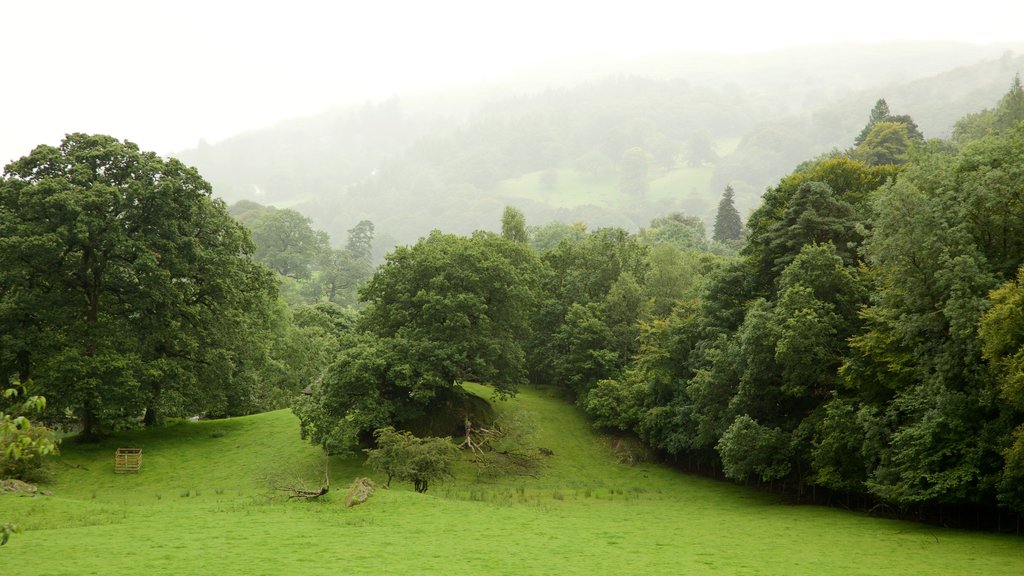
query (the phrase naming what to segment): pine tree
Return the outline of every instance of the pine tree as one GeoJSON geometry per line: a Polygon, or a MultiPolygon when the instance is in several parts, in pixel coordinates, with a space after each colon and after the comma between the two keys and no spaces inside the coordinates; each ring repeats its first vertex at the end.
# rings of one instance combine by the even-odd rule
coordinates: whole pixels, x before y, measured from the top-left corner
{"type": "Polygon", "coordinates": [[[723,194],[719,204],[714,226],[713,239],[720,242],[732,240],[738,240],[742,235],[743,225],[739,214],[734,205],[734,191],[731,186],[727,186],[723,194]]]}
{"type": "Polygon", "coordinates": [[[883,99],[879,99],[871,110],[869,117],[869,121],[860,134],[855,139],[855,145],[859,146],[864,141],[875,125],[879,122],[889,120],[891,115],[887,102],[883,99]]]}

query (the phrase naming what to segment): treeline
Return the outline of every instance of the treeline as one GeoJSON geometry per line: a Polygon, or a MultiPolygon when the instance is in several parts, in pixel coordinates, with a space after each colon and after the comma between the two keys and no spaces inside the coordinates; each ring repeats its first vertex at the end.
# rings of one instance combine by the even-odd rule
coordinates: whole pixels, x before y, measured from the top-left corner
{"type": "Polygon", "coordinates": [[[650,446],[675,459],[723,472],[728,479],[772,483],[806,496],[816,489],[915,513],[1001,507],[1020,513],[1024,508],[1024,315],[1024,268],[1024,95],[1018,78],[995,108],[961,119],[950,141],[923,141],[909,116],[895,116],[879,101],[855,147],[807,162],[768,191],[747,224],[749,238],[737,259],[690,257],[687,288],[662,301],[652,296],[665,273],[655,263],[655,251],[628,234],[601,231],[543,254],[550,271],[543,293],[546,301],[534,330],[532,380],[566,385],[599,426],[632,432],[650,446]]]}

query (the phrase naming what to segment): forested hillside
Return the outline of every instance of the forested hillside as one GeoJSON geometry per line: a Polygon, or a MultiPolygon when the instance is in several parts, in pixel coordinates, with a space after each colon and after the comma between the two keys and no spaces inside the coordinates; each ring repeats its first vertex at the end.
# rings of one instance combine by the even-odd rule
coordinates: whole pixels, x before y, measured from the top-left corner
{"type": "Polygon", "coordinates": [[[338,240],[361,219],[374,221],[381,244],[410,243],[435,228],[461,233],[494,226],[505,204],[517,204],[532,221],[583,221],[593,227],[619,226],[634,230],[660,215],[676,211],[703,218],[710,225],[721,189],[732,184],[739,210],[745,215],[758,206],[760,194],[800,161],[848,144],[864,123],[864,111],[881,96],[899,113],[912,112],[926,137],[947,137],[956,118],[996,101],[1008,78],[1023,67],[1021,58],[1008,53],[1000,58],[953,46],[893,47],[889,50],[850,47],[829,49],[826,54],[792,52],[743,58],[719,56],[643,62],[621,69],[570,75],[546,89],[527,83],[433,97],[407,97],[353,107],[283,124],[177,154],[185,163],[197,166],[229,203],[242,199],[297,209],[338,240]]]}

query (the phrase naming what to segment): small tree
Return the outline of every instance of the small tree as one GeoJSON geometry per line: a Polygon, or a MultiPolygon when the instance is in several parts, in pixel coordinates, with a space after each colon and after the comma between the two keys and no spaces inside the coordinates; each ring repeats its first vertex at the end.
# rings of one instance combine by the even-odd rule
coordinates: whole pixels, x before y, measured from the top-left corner
{"type": "Polygon", "coordinates": [[[717,210],[714,226],[713,237],[714,241],[723,242],[740,239],[742,235],[743,225],[741,218],[734,204],[734,198],[735,194],[732,186],[727,186],[723,194],[717,210]]]}
{"type": "Polygon", "coordinates": [[[390,486],[391,479],[410,480],[416,492],[424,493],[428,490],[430,481],[440,480],[452,476],[452,466],[458,455],[458,448],[447,438],[432,437],[420,438],[406,431],[397,431],[391,426],[376,430],[374,434],[377,444],[377,448],[365,450],[368,455],[367,464],[376,471],[387,475],[387,485],[390,486]]]}
{"type": "Polygon", "coordinates": [[[525,244],[528,239],[526,228],[525,217],[521,211],[511,206],[506,206],[503,213],[502,220],[502,229],[501,234],[503,238],[511,241],[525,244]]]}
{"type": "MultiPolygon", "coordinates": [[[[39,462],[43,456],[55,453],[57,449],[56,445],[44,428],[34,426],[24,414],[30,412],[39,412],[45,408],[45,398],[38,396],[29,397],[22,402],[16,402],[17,397],[25,393],[13,388],[2,391],[3,402],[0,406],[0,466],[0,477],[6,477],[18,471],[22,462],[39,462]],[[9,402],[13,403],[10,408],[3,406],[9,402]]],[[[20,530],[16,525],[6,522],[0,525],[0,545],[5,545],[10,536],[20,530]]]]}

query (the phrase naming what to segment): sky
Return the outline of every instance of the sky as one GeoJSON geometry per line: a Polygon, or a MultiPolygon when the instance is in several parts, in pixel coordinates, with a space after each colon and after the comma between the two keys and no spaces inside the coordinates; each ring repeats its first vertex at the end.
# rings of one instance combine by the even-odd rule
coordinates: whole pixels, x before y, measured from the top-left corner
{"type": "Polygon", "coordinates": [[[410,93],[495,82],[533,67],[586,58],[629,59],[675,52],[759,52],[826,43],[949,40],[983,44],[1024,41],[1024,3],[1011,0],[938,1],[864,0],[840,3],[801,0],[665,1],[587,1],[337,0],[332,2],[307,0],[230,2],[226,0],[5,0],[0,5],[0,165],[28,153],[36,144],[58,144],[66,132],[107,133],[163,154],[195,146],[202,137],[211,143],[241,132],[336,106],[410,93]]]}

